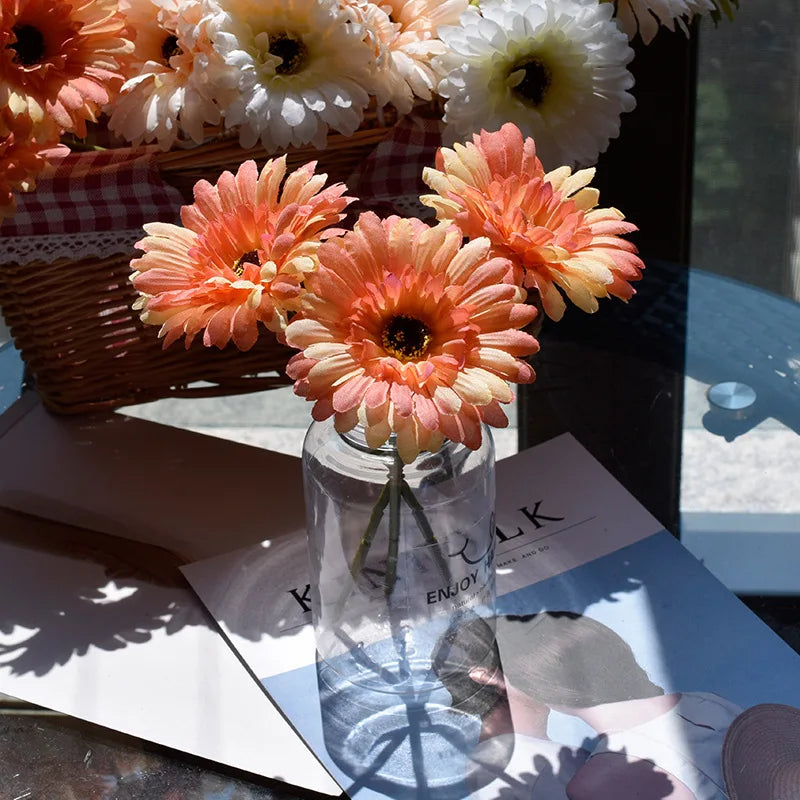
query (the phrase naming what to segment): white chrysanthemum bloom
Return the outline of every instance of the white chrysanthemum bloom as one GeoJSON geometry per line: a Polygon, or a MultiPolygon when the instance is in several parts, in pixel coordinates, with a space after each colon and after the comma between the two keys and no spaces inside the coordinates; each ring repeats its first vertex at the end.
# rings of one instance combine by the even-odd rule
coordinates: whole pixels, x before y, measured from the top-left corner
{"type": "Polygon", "coordinates": [[[119,5],[126,18],[126,25],[135,37],[134,52],[126,68],[126,80],[113,106],[108,128],[134,144],[156,141],[166,151],[179,139],[188,138],[199,144],[205,138],[207,125],[217,125],[222,119],[205,85],[213,73],[216,56],[209,43],[202,35],[201,7],[198,0],[124,0],[119,5]]]}
{"type": "Polygon", "coordinates": [[[222,108],[227,128],[238,128],[242,147],[253,147],[259,140],[270,152],[311,143],[318,148],[324,148],[329,127],[345,135],[353,134],[360,124],[376,82],[375,54],[360,25],[354,24],[335,0],[222,0],[217,11],[209,17],[209,32],[214,46],[235,80],[236,97],[222,108]]]}
{"type": "Polygon", "coordinates": [[[691,21],[696,14],[714,10],[715,6],[712,0],[616,0],[617,14],[620,25],[630,39],[634,39],[638,30],[644,44],[649,44],[658,31],[659,25],[663,25],[670,30],[674,30],[676,21],[688,35],[687,23],[691,21]]]}
{"type": "Polygon", "coordinates": [[[537,154],[547,168],[592,164],[619,133],[621,113],[634,109],[636,101],[628,91],[635,82],[626,66],[634,56],[627,38],[612,18],[613,6],[593,0],[482,0],[479,11],[471,6],[461,16],[459,26],[440,26],[439,35],[450,50],[440,60],[447,73],[437,89],[445,100],[445,143],[466,139],[479,130],[498,130],[504,122],[512,122],[536,142],[537,154]]]}

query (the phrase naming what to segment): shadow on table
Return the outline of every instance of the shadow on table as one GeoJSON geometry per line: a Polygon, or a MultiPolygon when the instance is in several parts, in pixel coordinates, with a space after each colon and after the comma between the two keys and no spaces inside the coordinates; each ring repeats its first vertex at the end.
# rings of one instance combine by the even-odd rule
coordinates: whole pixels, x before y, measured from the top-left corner
{"type": "Polygon", "coordinates": [[[54,666],[66,664],[73,656],[85,654],[90,647],[111,651],[148,641],[157,630],[172,634],[188,624],[214,625],[196,601],[178,569],[179,559],[162,548],[49,522],[6,510],[0,510],[3,531],[0,537],[0,551],[7,569],[0,584],[0,664],[18,675],[46,675],[54,666]]]}

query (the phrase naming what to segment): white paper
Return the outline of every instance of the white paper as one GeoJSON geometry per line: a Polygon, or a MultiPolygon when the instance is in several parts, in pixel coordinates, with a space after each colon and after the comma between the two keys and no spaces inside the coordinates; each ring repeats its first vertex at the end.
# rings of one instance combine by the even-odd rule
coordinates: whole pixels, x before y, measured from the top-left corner
{"type": "Polygon", "coordinates": [[[0,511],[0,692],[245,771],[333,795],[341,794],[337,785],[239,661],[175,568],[176,561],[207,556],[271,535],[300,537],[303,527],[302,494],[298,459],[113,414],[88,417],[54,417],[28,398],[2,418],[7,427],[0,437],[0,506],[40,516],[33,518],[0,511]],[[158,546],[176,581],[159,584],[147,578],[148,564],[130,565],[133,553],[125,549],[106,566],[98,554],[116,550],[113,540],[96,542],[97,554],[82,543],[81,533],[65,523],[158,546]],[[60,542],[54,552],[41,543],[60,542]]]}

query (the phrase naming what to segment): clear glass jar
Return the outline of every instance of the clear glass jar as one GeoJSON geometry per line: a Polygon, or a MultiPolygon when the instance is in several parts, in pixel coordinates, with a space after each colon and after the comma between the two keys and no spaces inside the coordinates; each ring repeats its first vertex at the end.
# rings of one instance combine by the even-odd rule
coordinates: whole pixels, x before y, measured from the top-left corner
{"type": "Polygon", "coordinates": [[[484,426],[482,446],[476,452],[447,440],[437,453],[422,452],[412,464],[403,465],[391,440],[378,450],[368,448],[361,428],[339,435],[330,421],[312,423],[304,441],[303,467],[309,548],[312,611],[318,654],[337,675],[356,685],[380,691],[415,695],[441,687],[451,673],[467,674],[470,667],[480,665],[494,647],[495,570],[494,565],[494,445],[489,429],[484,426]],[[459,627],[476,616],[484,619],[492,635],[476,650],[456,646],[459,627]]]}

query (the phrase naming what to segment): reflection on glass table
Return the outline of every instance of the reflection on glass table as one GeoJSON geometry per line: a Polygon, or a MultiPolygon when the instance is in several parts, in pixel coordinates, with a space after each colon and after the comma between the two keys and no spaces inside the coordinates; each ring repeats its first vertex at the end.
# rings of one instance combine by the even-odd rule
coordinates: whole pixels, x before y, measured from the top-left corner
{"type": "Polygon", "coordinates": [[[11,340],[10,333],[4,323],[0,314],[0,415],[19,397],[23,381],[24,365],[19,354],[11,340]]]}
{"type": "Polygon", "coordinates": [[[800,492],[800,325],[800,304],[741,282],[670,262],[649,260],[646,277],[637,287],[637,295],[629,304],[606,304],[593,317],[566,316],[556,330],[542,329],[542,350],[537,356],[537,381],[526,395],[519,416],[523,445],[533,444],[569,430],[671,531],[735,592],[748,595],[800,595],[800,492]],[[734,411],[721,407],[744,399],[744,407],[734,411]]]}
{"type": "Polygon", "coordinates": [[[22,800],[182,800],[294,800],[310,796],[275,790],[220,772],[183,754],[157,750],[152,746],[55,714],[0,697],[0,782],[4,797],[22,800]]]}
{"type": "Polygon", "coordinates": [[[689,281],[682,453],[681,508],[681,539],[728,587],[741,594],[800,595],[800,493],[796,490],[800,484],[800,304],[737,281],[693,269],[689,281]]]}

